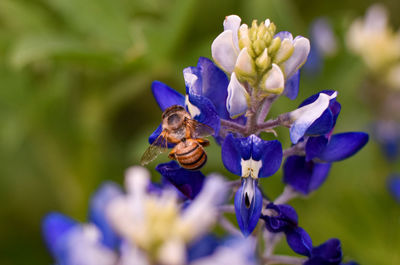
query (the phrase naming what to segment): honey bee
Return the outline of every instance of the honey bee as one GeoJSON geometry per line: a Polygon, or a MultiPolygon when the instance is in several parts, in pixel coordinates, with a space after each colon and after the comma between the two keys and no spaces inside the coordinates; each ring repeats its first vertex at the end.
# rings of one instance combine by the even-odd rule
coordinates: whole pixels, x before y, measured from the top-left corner
{"type": "Polygon", "coordinates": [[[198,170],[207,162],[207,156],[204,147],[209,146],[209,141],[202,138],[213,134],[214,130],[212,128],[193,119],[183,106],[173,105],[165,110],[162,115],[162,131],[155,141],[150,145],[144,153],[141,159],[141,164],[144,165],[152,161],[160,154],[167,151],[169,143],[175,144],[168,156],[170,159],[175,160],[184,168],[190,170],[198,170]]]}

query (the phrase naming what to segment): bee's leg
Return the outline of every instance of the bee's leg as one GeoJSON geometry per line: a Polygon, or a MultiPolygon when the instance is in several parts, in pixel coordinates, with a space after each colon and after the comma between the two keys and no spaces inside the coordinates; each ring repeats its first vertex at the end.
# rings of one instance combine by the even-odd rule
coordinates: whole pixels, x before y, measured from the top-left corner
{"type": "Polygon", "coordinates": [[[198,138],[200,139],[196,139],[198,143],[204,147],[209,146],[210,144],[210,142],[206,139],[198,138]]]}
{"type": "Polygon", "coordinates": [[[176,160],[175,155],[175,149],[172,149],[168,155],[168,158],[172,160],[176,160]]]}

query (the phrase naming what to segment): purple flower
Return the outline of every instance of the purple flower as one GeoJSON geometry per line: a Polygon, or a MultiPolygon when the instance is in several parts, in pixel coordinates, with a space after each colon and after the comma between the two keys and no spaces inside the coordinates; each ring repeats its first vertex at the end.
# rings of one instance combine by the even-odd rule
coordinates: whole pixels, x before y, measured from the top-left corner
{"type": "Polygon", "coordinates": [[[222,160],[226,168],[231,172],[242,177],[242,187],[236,192],[235,199],[235,211],[239,226],[244,235],[249,235],[254,229],[261,213],[262,205],[262,196],[261,192],[257,186],[258,180],[260,178],[268,177],[274,174],[280,167],[282,159],[282,148],[280,142],[276,140],[272,141],[265,141],[254,135],[243,138],[235,138],[230,133],[226,138],[222,146],[222,160]]]}
{"type": "Polygon", "coordinates": [[[301,140],[306,142],[303,143],[305,156],[299,155],[289,156],[284,163],[284,174],[283,181],[291,186],[297,191],[306,195],[320,187],[325,180],[329,172],[332,163],[346,159],[358,152],[368,142],[369,138],[368,134],[361,132],[348,132],[331,135],[341,109],[341,105],[334,98],[328,99],[336,93],[333,91],[323,91],[306,99],[299,107],[298,111],[314,104],[316,106],[308,108],[313,111],[304,111],[303,113],[311,113],[315,119],[311,122],[306,123],[302,122],[294,123],[291,128],[291,137],[293,144],[301,140]],[[324,110],[316,102],[321,99],[321,94],[326,95],[324,104],[328,107],[324,110]],[[314,114],[318,112],[320,116],[314,114]],[[329,102],[325,101],[329,99],[329,102]]]}
{"type": "Polygon", "coordinates": [[[302,255],[309,256],[311,252],[312,246],[312,241],[309,235],[305,230],[298,226],[298,217],[296,212],[292,206],[283,204],[279,205],[269,203],[266,208],[266,209],[270,211],[271,215],[264,215],[261,217],[265,222],[266,228],[272,233],[277,233],[281,232],[285,233],[286,238],[287,242],[291,249],[297,253],[302,255]]]}

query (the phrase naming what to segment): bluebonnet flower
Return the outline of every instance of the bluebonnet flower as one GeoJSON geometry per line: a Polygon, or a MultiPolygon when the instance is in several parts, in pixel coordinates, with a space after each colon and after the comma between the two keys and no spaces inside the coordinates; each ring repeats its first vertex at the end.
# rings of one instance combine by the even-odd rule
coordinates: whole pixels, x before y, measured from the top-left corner
{"type": "Polygon", "coordinates": [[[331,96],[337,93],[333,91],[323,91],[305,100],[296,111],[307,114],[308,110],[302,111],[298,111],[311,106],[320,99],[322,94],[327,102],[323,102],[327,107],[323,111],[318,107],[315,108],[319,111],[312,112],[319,114],[314,116],[314,120],[303,123],[298,122],[298,124],[294,123],[291,128],[291,137],[293,142],[298,144],[292,147],[294,151],[294,155],[289,156],[286,160],[283,167],[284,171],[284,176],[283,181],[302,194],[307,194],[320,187],[325,180],[329,172],[332,162],[343,160],[353,155],[361,149],[368,141],[368,134],[361,132],[352,132],[332,134],[338,116],[340,112],[340,104],[331,96]]]}
{"type": "Polygon", "coordinates": [[[108,207],[107,211],[110,222],[119,235],[127,241],[129,245],[134,246],[145,253],[151,253],[154,255],[148,258],[154,259],[163,264],[184,264],[186,261],[186,243],[198,238],[207,233],[215,222],[218,216],[217,208],[225,199],[225,185],[223,180],[216,176],[208,178],[202,190],[188,206],[181,210],[177,200],[177,194],[172,190],[165,190],[159,195],[148,194],[146,190],[149,183],[149,174],[144,168],[134,167],[127,171],[126,184],[128,193],[112,201],[108,207]]]}
{"type": "Polygon", "coordinates": [[[239,226],[245,236],[249,235],[254,229],[261,213],[263,198],[261,192],[257,186],[259,178],[264,178],[273,175],[280,167],[282,159],[282,148],[280,142],[276,140],[272,141],[265,141],[254,135],[244,138],[234,138],[230,133],[226,138],[222,146],[222,160],[226,168],[233,173],[242,177],[242,184],[235,196],[235,210],[239,226]]]}

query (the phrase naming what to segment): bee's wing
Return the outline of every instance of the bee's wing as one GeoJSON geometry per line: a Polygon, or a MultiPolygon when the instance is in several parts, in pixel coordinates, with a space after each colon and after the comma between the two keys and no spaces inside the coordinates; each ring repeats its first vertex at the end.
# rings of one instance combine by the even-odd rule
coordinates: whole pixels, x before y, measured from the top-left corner
{"type": "Polygon", "coordinates": [[[156,157],[162,153],[166,152],[169,149],[167,148],[168,144],[167,141],[165,137],[166,133],[163,131],[156,139],[146,150],[142,156],[140,163],[142,166],[147,164],[154,160],[156,157]]]}
{"type": "Polygon", "coordinates": [[[187,120],[187,125],[191,130],[193,135],[191,136],[194,138],[201,138],[209,136],[214,134],[214,129],[207,125],[199,122],[193,119],[189,119],[191,120],[187,120]]]}

